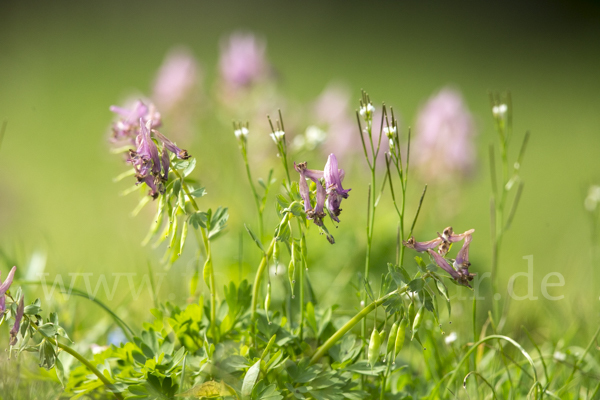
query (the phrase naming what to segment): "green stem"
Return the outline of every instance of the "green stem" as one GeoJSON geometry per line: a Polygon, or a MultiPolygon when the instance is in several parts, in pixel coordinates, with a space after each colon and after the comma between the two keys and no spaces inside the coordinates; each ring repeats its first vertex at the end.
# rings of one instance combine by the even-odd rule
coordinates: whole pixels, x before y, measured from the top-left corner
{"type": "Polygon", "coordinates": [[[302,244],[301,249],[303,262],[299,272],[300,286],[299,291],[300,289],[300,341],[304,340],[303,339],[304,323],[304,287],[305,271],[308,267],[307,266],[307,257],[306,250],[305,237],[303,233],[301,244],[302,244]]]}
{"type": "Polygon", "coordinates": [[[122,400],[123,398],[121,393],[117,392],[116,389],[110,381],[92,364],[84,357],[75,350],[68,346],[46,335],[38,329],[38,327],[35,322],[30,320],[30,326],[34,327],[43,337],[55,346],[60,348],[75,358],[83,364],[93,373],[97,376],[100,380],[117,399],[122,400]]]}
{"type": "Polygon", "coordinates": [[[585,350],[584,351],[581,357],[574,362],[573,368],[567,380],[562,389],[558,391],[559,395],[568,385],[572,379],[577,369],[579,362],[583,360],[594,344],[595,341],[597,337],[600,333],[600,326],[596,331],[585,350]]]}
{"type": "Polygon", "coordinates": [[[523,355],[532,368],[534,375],[534,386],[538,381],[537,372],[532,358],[529,355],[517,342],[510,338],[506,336],[500,335],[490,335],[474,343],[464,356],[460,360],[455,368],[452,373],[448,374],[441,378],[429,396],[433,396],[436,392],[437,393],[443,381],[447,378],[451,384],[454,380],[458,371],[462,365],[477,348],[481,344],[491,340],[499,339],[506,340],[518,349],[523,355]]]}
{"type": "MultiPolygon", "coordinates": [[[[375,214],[375,198],[374,191],[376,187],[375,166],[375,158],[373,161],[373,166],[371,169],[371,183],[369,191],[368,201],[369,205],[368,210],[369,211],[367,225],[367,243],[364,279],[369,280],[370,266],[371,252],[375,214]]],[[[364,339],[367,331],[366,320],[365,320],[362,325],[361,334],[364,339]]],[[[366,289],[363,295],[363,300],[366,304],[367,298],[366,289]]],[[[364,346],[366,346],[365,342],[364,346]]]]}
{"type": "Polygon", "coordinates": [[[372,311],[382,304],[389,298],[394,295],[402,294],[408,290],[408,286],[403,286],[403,287],[395,290],[368,305],[359,312],[330,337],[321,347],[319,347],[311,359],[310,364],[314,364],[322,357],[326,354],[328,350],[359,322],[364,318],[372,311]]]}
{"type": "Polygon", "coordinates": [[[242,153],[246,169],[247,176],[254,197],[255,203],[257,209],[259,222],[259,237],[262,242],[263,236],[263,215],[260,204],[259,197],[252,179],[251,173],[245,148],[242,151],[242,153]]]}
{"type": "MultiPolygon", "coordinates": [[[[272,255],[277,239],[278,238],[274,237],[271,242],[258,267],[254,282],[253,289],[251,304],[251,320],[254,321],[257,306],[258,302],[259,289],[263,273],[268,263],[269,259],[272,255]]],[[[280,226],[286,224],[289,220],[291,216],[291,213],[286,213],[280,225],[280,226]]]]}
{"type": "MultiPolygon", "coordinates": [[[[217,340],[216,333],[216,290],[214,276],[214,271],[212,263],[211,247],[209,238],[205,228],[200,227],[201,234],[207,255],[207,259],[204,267],[211,267],[209,291],[211,295],[211,331],[213,340],[217,340]]],[[[182,188],[187,196],[195,211],[199,212],[200,210],[181,174],[174,167],[173,171],[176,176],[180,179],[182,188]]]]}

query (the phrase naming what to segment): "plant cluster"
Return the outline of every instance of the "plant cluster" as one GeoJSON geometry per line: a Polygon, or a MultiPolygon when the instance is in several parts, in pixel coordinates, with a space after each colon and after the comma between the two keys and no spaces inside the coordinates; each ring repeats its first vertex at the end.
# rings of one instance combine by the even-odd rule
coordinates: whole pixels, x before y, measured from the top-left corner
{"type": "MultiPolygon", "coordinates": [[[[532,338],[535,358],[517,341],[500,333],[498,303],[478,334],[475,301],[473,305],[473,341],[456,347],[456,335],[445,335],[441,314],[452,312],[451,284],[459,291],[469,291],[475,275],[470,269],[469,252],[475,229],[457,233],[449,226],[428,241],[417,241],[413,235],[427,188],[418,199],[408,199],[411,146],[411,132],[402,138],[394,111],[382,104],[379,120],[370,97],[363,91],[357,112],[358,134],[371,179],[368,190],[365,268],[356,287],[358,298],[353,315],[343,314],[337,305],[321,304],[313,291],[310,276],[308,232],[316,230],[336,249],[332,226],[343,228],[342,202],[356,201],[348,187],[344,188],[344,159],[331,153],[318,169],[310,169],[306,161],[290,158],[287,134],[281,111],[275,123],[269,118],[270,136],[281,165],[282,184],[276,189],[273,169],[266,180],[253,181],[248,138],[252,133],[247,122],[232,124],[256,208],[258,234],[247,224],[246,229],[261,257],[251,284],[247,280],[222,282],[216,281],[212,244],[225,230],[229,216],[227,207],[204,208],[201,201],[208,191],[199,184],[195,157],[162,133],[162,117],[154,105],[139,100],[131,108],[110,107],[117,117],[112,129],[113,152],[122,154],[128,169],[116,179],[132,181],[128,193],[139,192],[141,200],[134,213],[152,205],[156,211],[144,243],[165,249],[163,263],[169,267],[178,260],[188,242],[196,242],[198,266],[189,282],[189,303],[158,302],[149,310],[154,318],[135,328],[98,301],[123,330],[125,339],[89,356],[76,351],[56,312],[45,315],[40,300],[26,299],[23,289],[14,287],[15,266],[0,285],[0,324],[10,324],[9,353],[16,356],[24,352],[37,352],[40,367],[54,371],[64,390],[60,397],[136,399],[210,398],[264,399],[399,399],[455,397],[460,389],[487,398],[566,398],[577,383],[592,399],[599,394],[600,385],[592,387],[594,368],[587,358],[597,334],[584,351],[561,364],[551,364],[532,338]],[[372,277],[372,249],[377,210],[382,199],[390,199],[399,218],[395,258],[388,260],[387,271],[379,280],[372,277]],[[269,265],[288,269],[286,298],[272,297],[269,265]],[[421,354],[433,380],[416,373],[412,355],[421,354]],[[279,220],[274,226],[266,227],[262,216],[271,208],[279,220]],[[80,362],[65,369],[64,352],[80,362]],[[416,208],[414,215],[406,215],[406,204],[412,201],[416,208]],[[208,288],[209,298],[197,294],[202,284],[208,288]],[[377,173],[378,159],[386,161],[381,175],[377,173]],[[421,253],[406,261],[406,251],[421,253]],[[454,243],[462,243],[456,254],[450,249],[454,243]],[[467,386],[476,379],[481,385],[467,386]],[[565,376],[563,365],[571,367],[565,376]]],[[[501,142],[502,184],[499,188],[492,159],[494,243],[493,274],[497,265],[501,240],[513,219],[523,187],[518,176],[528,135],[511,174],[509,169],[507,146],[512,135],[510,103],[497,96],[493,98],[493,113],[501,142]],[[509,191],[519,181],[519,188],[507,218],[504,212],[509,191]]],[[[259,59],[252,75],[235,68],[235,61],[227,62],[230,86],[243,86],[268,74],[259,59]]],[[[253,49],[256,44],[239,42],[253,49]]]]}

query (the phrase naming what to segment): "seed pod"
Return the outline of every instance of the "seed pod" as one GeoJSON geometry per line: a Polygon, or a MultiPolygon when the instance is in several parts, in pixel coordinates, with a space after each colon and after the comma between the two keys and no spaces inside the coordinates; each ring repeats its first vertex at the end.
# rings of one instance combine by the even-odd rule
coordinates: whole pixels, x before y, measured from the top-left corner
{"type": "Polygon", "coordinates": [[[183,251],[185,243],[187,236],[188,230],[188,226],[189,224],[187,220],[185,220],[183,226],[181,234],[180,242],[180,246],[178,255],[180,255],[183,251]]]}
{"type": "Polygon", "coordinates": [[[379,332],[374,328],[371,336],[369,345],[368,350],[368,362],[372,369],[376,361],[378,360],[381,343],[381,336],[379,332]]]}
{"type": "Polygon", "coordinates": [[[279,259],[279,246],[277,242],[275,242],[273,252],[273,261],[275,265],[276,270],[275,274],[277,274],[279,259]]]}
{"type": "Polygon", "coordinates": [[[418,330],[421,324],[423,317],[424,311],[424,307],[421,307],[417,313],[414,319],[412,327],[412,333],[411,340],[413,340],[415,336],[416,332],[418,332],[418,330]]]}
{"type": "Polygon", "coordinates": [[[211,258],[207,258],[207,259],[204,265],[203,272],[203,278],[206,285],[210,288],[211,286],[211,280],[213,271],[211,258]]]}
{"type": "Polygon", "coordinates": [[[303,234],[301,238],[301,254],[304,266],[307,266],[307,248],[305,235],[303,234]]]}
{"type": "Polygon", "coordinates": [[[169,244],[168,248],[173,248],[173,251],[177,251],[175,248],[177,244],[176,240],[177,238],[179,217],[175,214],[173,219],[172,228],[172,235],[169,244]]]}
{"type": "Polygon", "coordinates": [[[395,342],[394,356],[397,357],[399,353],[402,349],[405,341],[405,337],[406,329],[408,322],[406,318],[403,318],[399,325],[398,330],[396,337],[395,342]]]}
{"type": "Polygon", "coordinates": [[[271,301],[271,286],[270,281],[267,285],[267,294],[266,294],[264,306],[265,306],[265,311],[267,316],[267,320],[269,320],[269,312],[271,301]]]}
{"type": "Polygon", "coordinates": [[[294,280],[295,272],[295,267],[293,259],[293,257],[288,266],[288,276],[291,287],[292,295],[293,298],[294,296],[294,292],[295,278],[294,280]]]}
{"type": "Polygon", "coordinates": [[[386,350],[386,357],[392,350],[393,352],[393,346],[394,346],[397,333],[398,329],[398,324],[394,323],[391,328],[389,334],[386,350]]]}
{"type": "Polygon", "coordinates": [[[409,323],[411,323],[411,325],[414,320],[415,316],[416,315],[415,310],[414,302],[411,302],[408,309],[408,315],[409,323]]]}

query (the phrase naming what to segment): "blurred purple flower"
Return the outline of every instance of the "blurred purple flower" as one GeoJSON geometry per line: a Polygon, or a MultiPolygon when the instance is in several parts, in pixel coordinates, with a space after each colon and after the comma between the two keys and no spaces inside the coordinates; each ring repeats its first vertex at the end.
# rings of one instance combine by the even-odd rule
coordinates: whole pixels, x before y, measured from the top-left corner
{"type": "Polygon", "coordinates": [[[7,292],[11,285],[13,281],[16,270],[16,266],[13,266],[4,282],[3,281],[0,285],[0,314],[2,313],[6,310],[5,301],[5,293],[7,292]]]}
{"type": "Polygon", "coordinates": [[[152,121],[152,129],[161,126],[161,116],[155,109],[154,105],[151,104],[148,106],[139,100],[129,109],[112,105],[109,110],[121,116],[119,120],[113,124],[112,131],[113,133],[111,141],[116,142],[125,142],[133,144],[140,131],[140,118],[144,124],[148,121],[152,121]]]}
{"type": "Polygon", "coordinates": [[[354,152],[362,151],[362,147],[358,133],[355,118],[350,106],[351,97],[349,89],[345,86],[337,84],[329,84],[316,100],[313,107],[313,111],[317,124],[323,128],[329,135],[324,147],[327,154],[334,151],[341,156],[354,152]]]}
{"type": "Polygon", "coordinates": [[[221,76],[225,83],[230,86],[236,88],[249,86],[264,78],[268,72],[269,66],[265,56],[266,50],[266,43],[250,33],[234,33],[221,45],[220,66],[220,70],[221,76]]]}
{"type": "Polygon", "coordinates": [[[173,110],[190,96],[191,92],[199,85],[201,78],[201,71],[197,62],[189,50],[185,48],[176,48],[168,53],[157,74],[154,84],[152,97],[156,103],[163,111],[168,112],[173,110]]]}
{"type": "Polygon", "coordinates": [[[467,176],[472,170],[475,163],[476,154],[473,139],[476,134],[474,121],[472,116],[466,107],[459,92],[449,88],[445,88],[429,99],[420,111],[417,119],[414,146],[410,145],[414,151],[414,161],[425,179],[436,180],[443,180],[454,175],[467,176]]]}
{"type": "Polygon", "coordinates": [[[338,164],[336,156],[333,153],[329,155],[324,171],[324,178],[327,191],[327,205],[332,217],[336,222],[340,222],[338,217],[341,211],[342,211],[340,207],[342,199],[348,198],[348,193],[351,189],[344,190],[342,186],[342,181],[344,177],[344,170],[338,168],[338,164]]]}
{"type": "Polygon", "coordinates": [[[21,297],[17,310],[15,317],[15,322],[10,332],[10,339],[9,343],[12,347],[13,346],[17,343],[17,337],[24,312],[24,296],[21,296],[21,297]]]}

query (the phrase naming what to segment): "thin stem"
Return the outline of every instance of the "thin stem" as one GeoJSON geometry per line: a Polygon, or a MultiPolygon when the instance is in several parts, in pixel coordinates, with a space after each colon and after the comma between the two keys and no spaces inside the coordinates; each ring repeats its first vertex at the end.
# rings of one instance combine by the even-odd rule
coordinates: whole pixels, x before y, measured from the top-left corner
{"type": "MultiPolygon", "coordinates": [[[[274,237],[271,242],[258,267],[254,282],[251,305],[251,320],[254,321],[258,300],[259,289],[263,274],[266,267],[269,259],[272,255],[277,239],[277,237],[274,237]]],[[[280,224],[280,226],[284,225],[289,221],[291,213],[286,213],[283,219],[280,224]]]]}
{"type": "Polygon", "coordinates": [[[597,337],[600,333],[600,326],[596,331],[585,350],[580,358],[576,359],[574,363],[573,368],[565,384],[562,389],[558,391],[558,394],[562,392],[564,388],[566,388],[572,379],[577,369],[579,362],[582,361],[590,350],[594,343],[597,337]]]}
{"type": "Polygon", "coordinates": [[[252,178],[247,156],[247,152],[245,146],[242,150],[242,153],[246,169],[248,179],[253,195],[258,214],[259,224],[259,236],[262,242],[263,234],[263,215],[262,210],[260,204],[260,200],[253,181],[252,178]]]}
{"type": "Polygon", "coordinates": [[[46,335],[38,329],[38,327],[35,322],[30,320],[30,325],[38,332],[48,341],[55,346],[60,348],[75,358],[83,364],[93,373],[97,376],[100,380],[118,400],[123,400],[121,393],[117,392],[113,384],[91,363],[84,357],[75,350],[68,346],[46,335]]]}
{"type": "Polygon", "coordinates": [[[360,311],[336,332],[320,347],[317,350],[311,359],[310,364],[314,364],[327,353],[329,349],[360,321],[364,318],[372,311],[382,304],[389,298],[394,295],[402,294],[408,290],[408,286],[407,285],[395,290],[368,305],[360,311]]]}
{"type": "MultiPolygon", "coordinates": [[[[202,238],[207,255],[207,259],[205,263],[205,268],[209,267],[211,269],[210,276],[210,284],[209,288],[211,296],[211,331],[213,339],[216,341],[216,328],[217,330],[216,321],[216,291],[213,266],[212,262],[211,247],[209,238],[205,228],[200,227],[202,238]]],[[[189,189],[182,176],[176,169],[173,169],[174,174],[180,179],[182,188],[196,212],[199,212],[200,210],[192,195],[190,193],[189,189]]]]}

